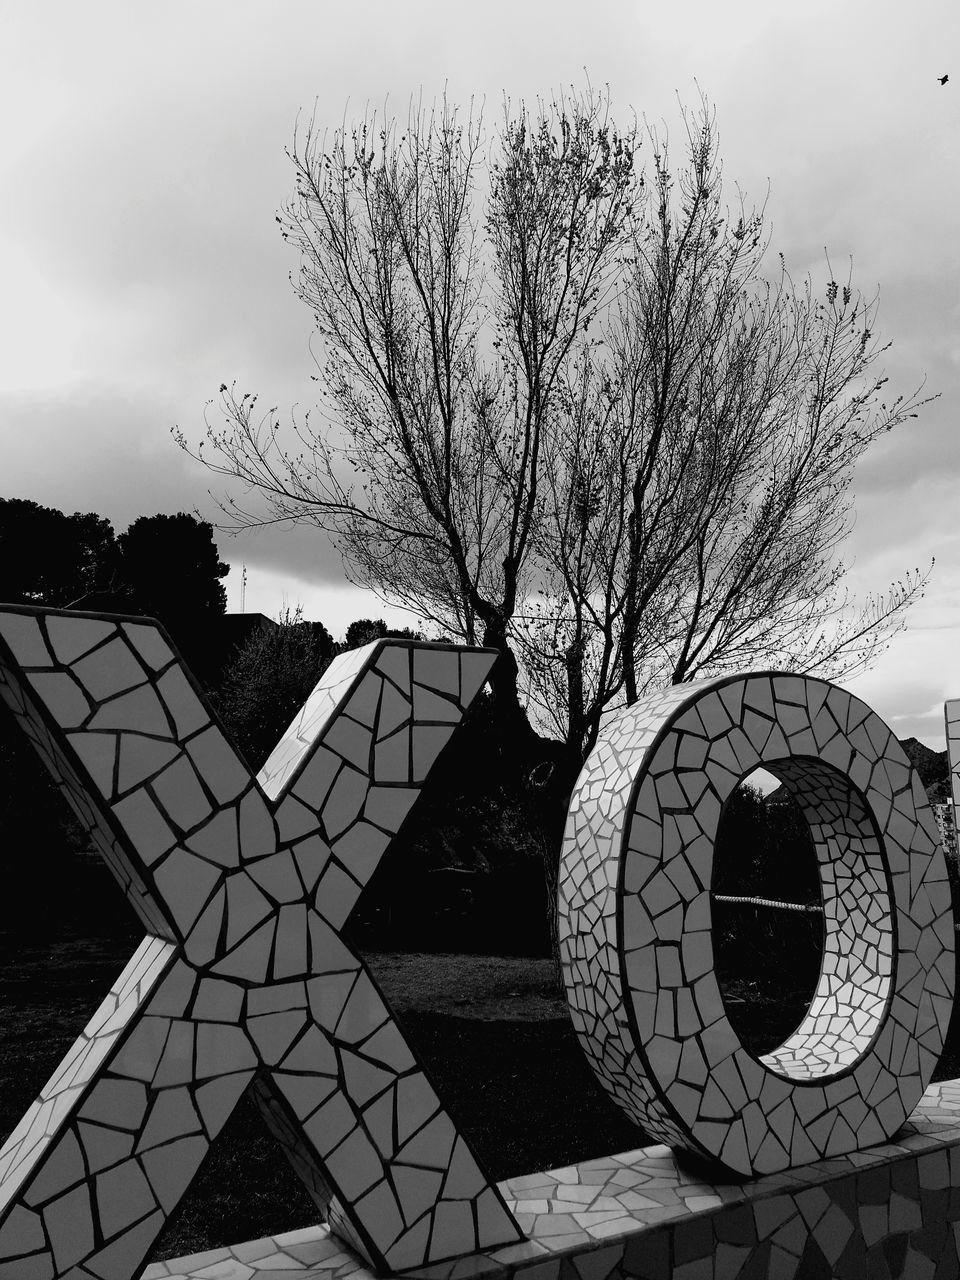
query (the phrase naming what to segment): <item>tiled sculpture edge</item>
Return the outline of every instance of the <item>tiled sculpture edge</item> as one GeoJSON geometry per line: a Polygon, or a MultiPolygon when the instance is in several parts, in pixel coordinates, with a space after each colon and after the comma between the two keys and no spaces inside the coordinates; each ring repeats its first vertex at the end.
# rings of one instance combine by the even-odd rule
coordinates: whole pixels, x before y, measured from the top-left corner
{"type": "MultiPolygon", "coordinates": [[[[652,1135],[706,1157],[719,1175],[755,1181],[694,1188],[664,1147],[497,1186],[490,1182],[416,1061],[364,965],[341,936],[344,923],[457,724],[490,671],[495,654],[455,646],[383,641],[337,658],[258,776],[253,779],[159,625],[143,619],[0,607],[0,693],[60,785],[145,924],[146,940],[0,1155],[0,1278],[13,1280],[132,1280],[243,1091],[249,1090],[335,1233],[373,1269],[447,1277],[523,1268],[558,1254],[563,1214],[571,1218],[569,1252],[587,1280],[621,1273],[594,1253],[602,1239],[685,1213],[703,1214],[770,1188],[770,1178],[812,1162],[874,1162],[920,1100],[941,1051],[954,996],[953,920],[944,858],[920,784],[891,733],[867,706],[829,683],[774,672],[683,685],[631,707],[610,725],[581,774],[570,808],[559,877],[561,956],[574,1028],[603,1086],[652,1135]],[[818,857],[826,938],[820,980],[806,1019],[782,1047],[760,1059],[747,1054],[727,1021],[713,969],[709,897],[714,838],[725,798],[759,764],[778,775],[805,811],[818,857]],[[611,1181],[583,1195],[592,1167],[611,1181]]],[[[320,1277],[364,1269],[315,1232],[299,1244],[258,1243],[199,1260],[189,1275],[245,1277],[298,1269],[320,1277]]],[[[657,1232],[646,1241],[650,1276],[690,1255],[690,1277],[728,1275],[714,1255],[675,1244],[660,1258],[657,1232]]],[[[176,1274],[155,1263],[151,1277],[176,1274]]]]}
{"type": "Polygon", "coordinates": [[[861,700],[819,679],[773,673],[719,678],[675,687],[624,712],[603,736],[579,778],[571,803],[558,878],[560,952],[572,1017],[582,1046],[606,1090],[650,1135],[714,1160],[738,1175],[770,1174],[885,1142],[917,1106],[939,1059],[954,1002],[954,924],[945,855],[920,781],[891,731],[861,700]],[[758,1059],[746,1051],[728,1022],[713,967],[710,900],[714,845],[723,805],[742,778],[761,766],[778,777],[804,810],[817,856],[824,915],[823,955],[818,985],[805,1019],[782,1046],[758,1059]]]}

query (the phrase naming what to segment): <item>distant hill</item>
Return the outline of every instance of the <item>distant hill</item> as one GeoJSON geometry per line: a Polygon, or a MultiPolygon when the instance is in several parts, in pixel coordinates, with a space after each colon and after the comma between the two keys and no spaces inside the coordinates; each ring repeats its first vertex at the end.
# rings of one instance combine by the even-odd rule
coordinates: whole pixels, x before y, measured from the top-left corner
{"type": "Polygon", "coordinates": [[[930,803],[945,803],[951,799],[947,751],[937,752],[928,747],[914,737],[900,740],[901,746],[919,775],[924,786],[930,803]]]}

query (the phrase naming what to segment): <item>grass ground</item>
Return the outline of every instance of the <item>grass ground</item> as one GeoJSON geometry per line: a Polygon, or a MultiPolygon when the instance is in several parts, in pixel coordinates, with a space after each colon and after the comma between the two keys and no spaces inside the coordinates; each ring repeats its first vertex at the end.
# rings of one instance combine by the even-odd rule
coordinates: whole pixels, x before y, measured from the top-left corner
{"type": "MultiPolygon", "coordinates": [[[[550,960],[462,955],[372,953],[367,961],[420,1059],[492,1177],[499,1179],[637,1147],[650,1140],[606,1098],[576,1042],[550,960]]],[[[138,941],[136,936],[95,942],[67,935],[43,945],[0,933],[0,1139],[13,1128],[115,978],[138,941]]],[[[251,1105],[242,1102],[211,1152],[183,1206],[158,1243],[157,1257],[173,1256],[306,1225],[316,1220],[316,1211],[251,1105]]],[[[803,992],[783,993],[741,983],[727,985],[728,1009],[741,1037],[758,1053],[773,1047],[794,1027],[804,1008],[803,992]]],[[[949,1047],[936,1078],[960,1075],[960,1057],[949,1047]]]]}

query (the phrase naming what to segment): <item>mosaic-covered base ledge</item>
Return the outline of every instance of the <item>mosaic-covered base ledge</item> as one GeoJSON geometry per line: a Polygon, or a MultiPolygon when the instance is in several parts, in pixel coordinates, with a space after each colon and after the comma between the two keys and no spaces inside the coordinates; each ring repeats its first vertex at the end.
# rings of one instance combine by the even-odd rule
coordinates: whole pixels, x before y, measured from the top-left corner
{"type": "MultiPolygon", "coordinates": [[[[960,1275],[960,1079],[929,1086],[915,1112],[893,1142],[742,1184],[713,1184],[677,1164],[669,1148],[659,1145],[566,1168],[507,1180],[499,1188],[529,1239],[522,1243],[407,1273],[432,1280],[465,1280],[517,1276],[529,1280],[783,1280],[793,1277],[856,1280],[902,1276],[914,1280],[956,1280],[960,1275]]],[[[324,1227],[315,1227],[149,1266],[143,1280],[367,1280],[373,1273],[324,1227]]]]}

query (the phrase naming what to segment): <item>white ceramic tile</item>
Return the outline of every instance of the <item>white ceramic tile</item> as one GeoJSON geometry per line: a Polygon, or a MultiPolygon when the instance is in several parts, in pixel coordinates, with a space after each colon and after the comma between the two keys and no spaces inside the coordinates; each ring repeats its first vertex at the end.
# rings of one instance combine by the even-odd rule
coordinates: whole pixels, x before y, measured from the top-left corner
{"type": "Polygon", "coordinates": [[[90,722],[91,729],[134,730],[141,734],[150,734],[165,738],[170,737],[170,724],[155,690],[150,685],[144,685],[102,703],[90,722]]]}
{"type": "Polygon", "coordinates": [[[390,736],[377,742],[374,752],[374,777],[378,783],[387,783],[391,782],[406,783],[410,782],[411,760],[411,752],[410,729],[402,728],[390,736]]]}
{"type": "Polygon", "coordinates": [[[161,700],[173,718],[177,734],[181,741],[209,722],[209,716],[194,689],[180,667],[175,666],[166,671],[158,680],[156,687],[161,700]]]}
{"type": "Polygon", "coordinates": [[[117,778],[117,792],[121,795],[151,779],[177,758],[180,749],[176,743],[145,736],[138,733],[126,732],[119,736],[120,757],[117,778]]]}
{"type": "Polygon", "coordinates": [[[71,665],[78,658],[101,643],[118,630],[116,623],[103,619],[72,618],[68,619],[52,615],[46,619],[47,632],[56,658],[62,665],[71,665]]]}
{"type": "Polygon", "coordinates": [[[124,641],[118,637],[110,641],[71,664],[71,671],[94,701],[102,701],[121,692],[143,684],[147,678],[147,674],[124,641]]]}
{"type": "Polygon", "coordinates": [[[42,704],[48,708],[58,724],[63,728],[72,728],[79,725],[86,720],[90,713],[91,705],[78,683],[65,672],[36,672],[29,675],[29,683],[42,704]]]}
{"type": "Polygon", "coordinates": [[[144,663],[154,671],[159,672],[172,661],[174,656],[171,648],[155,625],[125,622],[121,628],[144,663]]]}
{"type": "Polygon", "coordinates": [[[175,826],[185,831],[190,831],[212,815],[212,807],[200,784],[197,774],[186,755],[181,755],[152,781],[151,788],[159,806],[175,826]]]}
{"type": "Polygon", "coordinates": [[[227,742],[218,727],[212,726],[190,740],[187,746],[187,752],[198,773],[219,804],[224,805],[236,799],[250,783],[249,774],[242,762],[227,742]]]}

